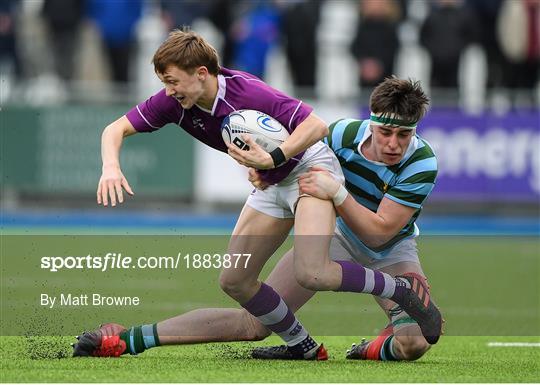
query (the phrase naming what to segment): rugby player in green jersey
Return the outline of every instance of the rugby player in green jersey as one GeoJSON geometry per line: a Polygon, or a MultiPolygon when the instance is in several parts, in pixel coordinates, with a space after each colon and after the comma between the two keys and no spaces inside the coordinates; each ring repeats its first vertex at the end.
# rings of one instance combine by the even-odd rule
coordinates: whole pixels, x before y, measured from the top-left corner
{"type": "MultiPolygon", "coordinates": [[[[420,232],[415,222],[422,208],[422,204],[433,189],[437,173],[437,162],[433,151],[428,143],[416,134],[417,123],[424,114],[428,101],[418,82],[403,80],[393,77],[386,80],[375,89],[370,99],[371,116],[369,120],[343,119],[330,125],[330,133],[324,140],[332,149],[340,161],[346,180],[344,187],[321,168],[315,168],[300,177],[300,192],[324,199],[332,199],[338,215],[335,237],[331,245],[330,255],[344,257],[352,262],[396,276],[412,273],[420,279],[426,279],[418,257],[415,238],[420,232]]],[[[354,345],[348,353],[349,358],[392,360],[397,359],[416,359],[423,355],[429,347],[414,321],[394,303],[387,299],[374,297],[391,321],[375,341],[354,345]]],[[[420,295],[425,301],[429,296],[429,291],[420,295]]]]}

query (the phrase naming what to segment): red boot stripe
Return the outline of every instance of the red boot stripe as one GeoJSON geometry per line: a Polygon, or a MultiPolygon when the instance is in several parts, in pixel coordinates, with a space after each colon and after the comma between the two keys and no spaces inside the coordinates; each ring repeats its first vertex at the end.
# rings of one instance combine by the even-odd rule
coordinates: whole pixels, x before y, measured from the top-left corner
{"type": "Polygon", "coordinates": [[[418,280],[415,278],[413,278],[412,288],[413,292],[417,292],[418,280]]]}
{"type": "Polygon", "coordinates": [[[422,285],[419,285],[417,294],[420,299],[422,300],[424,292],[424,289],[422,285]]]}
{"type": "Polygon", "coordinates": [[[425,295],[424,301],[423,303],[426,308],[427,308],[428,304],[429,304],[430,298],[429,292],[426,292],[425,295]]]}

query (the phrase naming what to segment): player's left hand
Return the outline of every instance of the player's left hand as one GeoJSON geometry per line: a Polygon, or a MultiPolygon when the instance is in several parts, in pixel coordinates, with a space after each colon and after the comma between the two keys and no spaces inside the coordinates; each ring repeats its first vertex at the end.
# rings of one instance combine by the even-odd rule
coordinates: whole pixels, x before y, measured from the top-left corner
{"type": "Polygon", "coordinates": [[[265,151],[256,143],[252,139],[249,135],[241,135],[244,142],[249,146],[249,150],[242,150],[233,144],[229,143],[226,143],[228,150],[228,154],[238,162],[239,164],[261,170],[274,168],[273,161],[269,153],[265,151]]]}
{"type": "Polygon", "coordinates": [[[262,180],[260,175],[257,171],[257,170],[253,168],[249,168],[248,171],[248,179],[253,186],[257,189],[262,190],[264,190],[270,185],[262,180]]]}
{"type": "Polygon", "coordinates": [[[316,198],[330,200],[334,197],[340,187],[340,183],[330,175],[327,169],[318,166],[310,167],[310,171],[299,176],[299,185],[301,194],[308,194],[316,198]]]}

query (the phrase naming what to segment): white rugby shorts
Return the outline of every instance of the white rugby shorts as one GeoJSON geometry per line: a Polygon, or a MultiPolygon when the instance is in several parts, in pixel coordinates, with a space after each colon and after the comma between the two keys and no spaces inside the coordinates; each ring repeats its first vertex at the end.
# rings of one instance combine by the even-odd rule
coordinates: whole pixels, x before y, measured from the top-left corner
{"type": "Polygon", "coordinates": [[[420,264],[416,242],[414,238],[405,239],[395,245],[385,257],[381,259],[375,259],[367,255],[346,238],[336,226],[335,233],[330,244],[329,254],[331,259],[335,261],[340,260],[346,260],[359,263],[368,268],[376,270],[401,262],[414,262],[420,264]]]}
{"type": "Polygon", "coordinates": [[[339,162],[331,149],[325,144],[319,141],[307,149],[301,161],[284,180],[263,190],[255,190],[248,198],[246,202],[247,205],[267,215],[278,218],[294,218],[294,213],[299,196],[298,176],[302,174],[308,172],[310,167],[319,166],[327,169],[331,174],[335,178],[344,184],[344,177],[339,162]]]}

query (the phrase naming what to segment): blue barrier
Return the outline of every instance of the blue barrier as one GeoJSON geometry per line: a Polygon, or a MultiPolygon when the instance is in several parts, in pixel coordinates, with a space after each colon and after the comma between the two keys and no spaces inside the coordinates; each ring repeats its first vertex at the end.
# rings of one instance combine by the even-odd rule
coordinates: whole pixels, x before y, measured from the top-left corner
{"type": "MultiPolygon", "coordinates": [[[[51,212],[21,211],[12,212],[4,210],[0,219],[0,224],[2,231],[12,229],[26,229],[31,230],[37,228],[70,228],[74,230],[117,229],[154,229],[158,231],[202,230],[219,231],[225,234],[231,233],[239,213],[203,214],[195,213],[159,214],[141,211],[133,212],[106,213],[94,211],[73,211],[51,212]]],[[[540,236],[540,219],[536,217],[503,217],[481,216],[424,216],[419,219],[418,224],[422,235],[499,235],[540,236]]]]}

